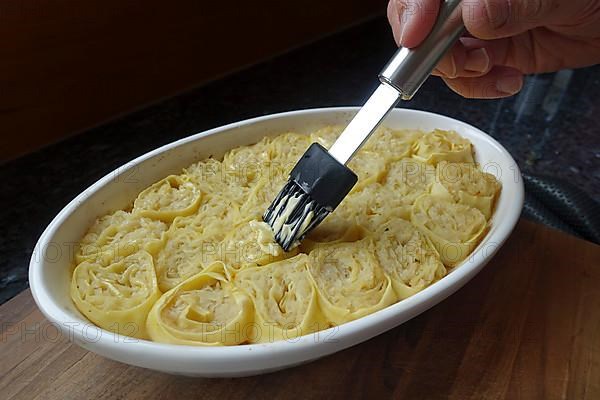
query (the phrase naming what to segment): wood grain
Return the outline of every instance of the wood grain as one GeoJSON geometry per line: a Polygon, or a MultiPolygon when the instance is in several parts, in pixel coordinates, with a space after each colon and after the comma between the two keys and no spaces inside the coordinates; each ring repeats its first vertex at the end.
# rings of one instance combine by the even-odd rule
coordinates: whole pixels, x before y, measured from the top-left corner
{"type": "Polygon", "coordinates": [[[234,379],[198,379],[172,376],[114,362],[83,350],[65,339],[52,336],[52,328],[37,309],[28,290],[0,308],[1,336],[0,392],[3,399],[68,399],[97,398],[142,399],[201,398],[205,399],[286,398],[310,399],[329,398],[481,399],[600,399],[600,247],[529,222],[520,221],[514,233],[490,264],[475,278],[450,298],[410,321],[369,341],[307,365],[262,376],[234,379]]]}
{"type": "Polygon", "coordinates": [[[336,31],[376,14],[384,14],[386,1],[347,0],[342,3],[332,0],[305,0],[300,3],[274,0],[239,1],[235,2],[185,0],[164,1],[156,0],[94,0],[84,1],[62,0],[2,0],[0,4],[0,130],[3,134],[3,144],[0,148],[0,161],[15,156],[149,103],[171,95],[336,31]]]}

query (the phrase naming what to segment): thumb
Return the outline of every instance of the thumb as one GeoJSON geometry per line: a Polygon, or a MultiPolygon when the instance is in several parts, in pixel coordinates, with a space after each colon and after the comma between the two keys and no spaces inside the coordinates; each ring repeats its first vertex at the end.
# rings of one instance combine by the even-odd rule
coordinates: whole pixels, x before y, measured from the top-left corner
{"type": "Polygon", "coordinates": [[[396,43],[400,46],[411,48],[419,45],[429,33],[436,20],[440,4],[440,0],[390,0],[388,4],[387,14],[396,43]]]}
{"type": "Polygon", "coordinates": [[[481,39],[495,39],[513,36],[537,27],[550,24],[554,18],[560,15],[561,10],[556,6],[557,2],[553,0],[464,0],[462,4],[462,11],[463,21],[467,30],[474,36],[481,39]]]}

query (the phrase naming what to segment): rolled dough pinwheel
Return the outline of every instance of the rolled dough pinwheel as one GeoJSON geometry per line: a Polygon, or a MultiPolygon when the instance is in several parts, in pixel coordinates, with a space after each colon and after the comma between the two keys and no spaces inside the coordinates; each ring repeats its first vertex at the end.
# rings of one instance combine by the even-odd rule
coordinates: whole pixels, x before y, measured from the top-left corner
{"type": "Polygon", "coordinates": [[[236,177],[238,185],[249,186],[256,182],[263,175],[262,171],[270,165],[271,157],[269,148],[270,144],[269,138],[266,137],[257,143],[250,146],[241,146],[230,150],[224,155],[223,162],[223,172],[227,175],[236,177]]]}
{"type": "MultiPolygon", "coordinates": [[[[396,196],[389,188],[385,187],[380,183],[374,182],[357,191],[350,193],[337,208],[328,218],[332,217],[337,214],[333,219],[335,223],[334,226],[343,226],[344,221],[355,221],[355,223],[365,230],[373,232],[393,216],[399,216],[399,208],[392,205],[393,201],[396,196]]],[[[350,241],[354,241],[364,237],[364,234],[359,237],[352,237],[350,241]]],[[[327,218],[324,223],[327,223],[327,218]]],[[[316,230],[320,229],[317,226],[316,230]]]]}
{"type": "Polygon", "coordinates": [[[479,209],[488,220],[491,216],[495,199],[501,188],[500,184],[493,175],[483,172],[475,164],[467,163],[449,163],[445,161],[441,161],[436,167],[436,179],[431,190],[432,195],[458,202],[479,209]]]}
{"type": "Polygon", "coordinates": [[[300,244],[301,251],[307,254],[317,247],[336,243],[347,242],[353,242],[360,239],[365,236],[364,228],[360,225],[359,220],[356,215],[352,214],[351,211],[345,210],[344,204],[348,199],[347,197],[339,206],[335,213],[328,215],[323,222],[307,235],[305,239],[300,244]]]}
{"type": "Polygon", "coordinates": [[[385,194],[387,197],[386,205],[388,209],[386,212],[392,212],[397,214],[403,218],[409,220],[412,206],[417,198],[423,194],[428,192],[435,178],[435,169],[430,165],[409,157],[390,164],[387,175],[381,186],[387,190],[385,194]]]}
{"type": "Polygon", "coordinates": [[[221,244],[228,232],[228,228],[233,226],[242,218],[236,205],[226,198],[216,195],[212,195],[200,206],[195,215],[176,218],[164,236],[165,242],[164,246],[158,253],[156,257],[156,268],[159,286],[162,291],[167,291],[186,279],[223,258],[221,244]]]}
{"type": "Polygon", "coordinates": [[[123,211],[118,211],[98,219],[81,241],[75,257],[76,264],[86,261],[101,263],[106,265],[143,249],[155,255],[163,245],[162,237],[168,226],[163,222],[150,219],[123,211]]]}
{"type": "Polygon", "coordinates": [[[454,266],[467,257],[476,246],[487,231],[488,227],[485,217],[478,209],[466,205],[440,199],[430,195],[423,195],[416,200],[412,210],[411,222],[430,239],[440,255],[442,262],[447,266],[454,266]]]}
{"type": "Polygon", "coordinates": [[[250,189],[247,177],[248,171],[229,170],[224,167],[222,162],[213,158],[210,158],[191,165],[183,170],[183,175],[188,178],[199,188],[202,193],[202,205],[208,201],[206,200],[215,196],[227,199],[229,203],[233,203],[238,209],[246,200],[250,189]]]}
{"type": "Polygon", "coordinates": [[[175,217],[182,216],[187,216],[196,212],[201,200],[201,191],[190,180],[177,176],[172,175],[156,183],[140,193],[134,203],[133,212],[145,217],[167,221],[172,221],[175,217]]]}
{"type": "Polygon", "coordinates": [[[362,149],[356,154],[348,164],[348,167],[354,171],[358,176],[358,181],[351,191],[351,194],[372,183],[381,181],[386,171],[386,163],[385,158],[381,157],[378,153],[369,151],[362,149]]]}
{"type": "Polygon", "coordinates": [[[369,141],[364,145],[364,149],[376,153],[379,157],[383,157],[387,163],[399,160],[410,156],[412,151],[412,147],[415,141],[425,134],[418,130],[394,130],[380,126],[373,134],[369,141]]]}
{"type": "Polygon", "coordinates": [[[266,209],[275,196],[276,196],[287,180],[288,175],[280,172],[276,169],[271,174],[271,172],[259,178],[252,187],[244,203],[240,209],[242,215],[247,219],[261,219],[266,209]]]}
{"type": "Polygon", "coordinates": [[[156,269],[159,286],[162,292],[167,291],[180,283],[184,280],[196,274],[201,271],[208,265],[212,264],[216,259],[218,241],[214,241],[188,226],[179,226],[177,219],[165,235],[166,239],[165,247],[158,254],[156,258],[156,269]]]}
{"type": "Polygon", "coordinates": [[[217,263],[206,270],[189,278],[161,296],[151,309],[147,321],[147,330],[152,340],[164,343],[204,346],[235,345],[247,342],[253,331],[254,319],[254,313],[252,301],[249,296],[229,282],[222,272],[222,267],[217,263]]]}
{"type": "Polygon", "coordinates": [[[271,228],[261,220],[256,219],[252,219],[230,227],[231,229],[219,245],[219,260],[224,263],[228,272],[241,269],[246,266],[256,266],[265,265],[282,259],[291,257],[297,253],[298,249],[294,249],[285,253],[275,240],[271,228]]]}
{"type": "Polygon", "coordinates": [[[390,279],[385,273],[368,245],[369,241],[362,240],[358,242],[334,244],[320,247],[310,253],[309,268],[310,276],[318,290],[319,296],[319,302],[324,315],[332,324],[337,325],[365,316],[381,309],[397,301],[390,279]]]}
{"type": "Polygon", "coordinates": [[[469,141],[453,131],[446,131],[437,129],[433,131],[425,134],[414,142],[412,151],[413,157],[421,161],[434,165],[443,160],[451,162],[468,162],[473,163],[472,145],[469,141]]]}
{"type": "Polygon", "coordinates": [[[152,256],[145,251],[140,251],[107,266],[87,261],[83,262],[76,267],[72,276],[70,295],[79,310],[91,321],[101,328],[124,335],[139,338],[148,338],[145,326],[147,314],[155,302],[160,296],[153,264],[152,256]]]}
{"type": "Polygon", "coordinates": [[[426,236],[406,220],[395,218],[381,226],[377,232],[372,236],[375,255],[386,273],[391,279],[395,292],[400,300],[409,297],[428,286],[435,281],[441,279],[446,273],[446,269],[443,264],[438,253],[426,236]]]}
{"type": "Polygon", "coordinates": [[[309,257],[303,253],[292,258],[280,261],[261,267],[244,268],[235,276],[234,284],[248,294],[253,300],[255,307],[256,317],[255,321],[256,327],[252,342],[269,342],[277,340],[288,340],[320,330],[325,329],[328,325],[322,314],[318,304],[317,292],[309,276],[308,269],[309,257]]]}

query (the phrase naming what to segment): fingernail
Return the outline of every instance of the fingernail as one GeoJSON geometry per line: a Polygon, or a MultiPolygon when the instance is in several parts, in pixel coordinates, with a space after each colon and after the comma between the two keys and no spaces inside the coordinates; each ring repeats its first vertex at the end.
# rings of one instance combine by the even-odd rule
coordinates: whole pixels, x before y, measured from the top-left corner
{"type": "Polygon", "coordinates": [[[403,44],[403,39],[406,26],[406,23],[402,23],[402,21],[401,22],[402,26],[401,24],[400,42],[401,47],[403,44]]]}
{"type": "Polygon", "coordinates": [[[453,55],[451,51],[450,58],[452,66],[452,70],[448,75],[449,78],[456,78],[457,76],[457,68],[455,59],[454,54],[453,55]]]}
{"type": "Polygon", "coordinates": [[[483,48],[472,50],[467,53],[467,54],[464,66],[464,69],[469,71],[482,73],[488,70],[490,60],[486,50],[483,48]]]}
{"type": "Polygon", "coordinates": [[[503,93],[511,95],[517,93],[521,88],[523,83],[522,76],[512,75],[514,76],[506,76],[501,78],[497,81],[496,86],[497,90],[503,93]]]}

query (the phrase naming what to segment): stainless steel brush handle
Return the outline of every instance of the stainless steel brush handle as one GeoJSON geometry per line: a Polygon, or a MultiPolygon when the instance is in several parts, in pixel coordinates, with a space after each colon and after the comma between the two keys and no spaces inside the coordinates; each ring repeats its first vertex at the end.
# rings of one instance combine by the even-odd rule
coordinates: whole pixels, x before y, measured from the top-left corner
{"type": "Polygon", "coordinates": [[[430,33],[418,47],[411,49],[401,47],[380,73],[379,77],[381,81],[389,84],[401,92],[402,99],[409,100],[417,91],[430,74],[444,54],[456,41],[464,30],[464,26],[459,6],[462,0],[445,0],[441,4],[437,19],[430,33]]]}

